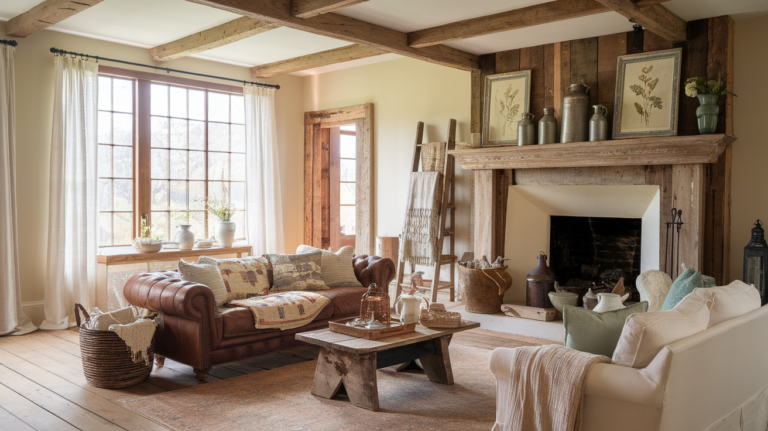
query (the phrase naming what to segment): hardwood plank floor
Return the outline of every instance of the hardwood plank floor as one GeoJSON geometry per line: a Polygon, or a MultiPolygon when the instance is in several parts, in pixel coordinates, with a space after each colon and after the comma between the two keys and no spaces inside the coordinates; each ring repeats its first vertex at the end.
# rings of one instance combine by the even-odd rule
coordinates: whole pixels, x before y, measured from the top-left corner
{"type": "MultiPolygon", "coordinates": [[[[182,388],[197,384],[191,367],[166,359],[164,367],[155,367],[148,381],[131,387],[117,390],[96,388],[88,385],[83,373],[77,328],[58,331],[38,331],[25,335],[0,337],[0,427],[3,431],[54,430],[161,430],[165,428],[113,402],[118,399],[149,395],[182,388]]],[[[249,359],[217,366],[212,369],[207,379],[212,382],[317,359],[318,348],[314,346],[302,346],[249,359]]],[[[497,347],[513,347],[554,343],[550,341],[505,334],[481,329],[475,329],[453,335],[453,343],[491,350],[497,347]]]]}

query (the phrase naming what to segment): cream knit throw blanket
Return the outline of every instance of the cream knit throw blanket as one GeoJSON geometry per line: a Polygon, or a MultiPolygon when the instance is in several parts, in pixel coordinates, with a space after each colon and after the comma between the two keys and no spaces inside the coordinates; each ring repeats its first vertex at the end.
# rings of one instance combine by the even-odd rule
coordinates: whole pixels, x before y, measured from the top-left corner
{"type": "Polygon", "coordinates": [[[110,326],[109,330],[114,332],[124,341],[131,351],[133,361],[136,363],[143,361],[146,365],[150,365],[152,360],[148,355],[147,351],[151,344],[157,324],[154,320],[146,319],[139,319],[132,323],[128,324],[115,324],[110,326]]]}
{"type": "Polygon", "coordinates": [[[439,233],[439,208],[441,193],[440,189],[442,173],[438,172],[411,172],[409,192],[407,204],[407,210],[400,242],[400,249],[399,253],[401,261],[421,265],[431,265],[436,262],[437,256],[436,244],[439,233]]]}
{"type": "Polygon", "coordinates": [[[573,350],[560,345],[547,345],[515,348],[511,368],[510,380],[507,385],[499,385],[497,401],[499,412],[494,430],[503,431],[578,431],[580,427],[584,385],[587,375],[592,366],[599,363],[611,363],[609,358],[573,350]]]}

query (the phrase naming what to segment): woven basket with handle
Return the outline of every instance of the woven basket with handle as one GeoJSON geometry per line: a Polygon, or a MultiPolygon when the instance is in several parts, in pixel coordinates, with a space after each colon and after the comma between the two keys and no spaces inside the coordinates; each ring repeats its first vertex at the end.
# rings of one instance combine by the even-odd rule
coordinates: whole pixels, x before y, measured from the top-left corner
{"type": "Polygon", "coordinates": [[[79,328],[80,346],[84,373],[87,381],[90,385],[101,388],[110,388],[114,389],[128,387],[142,382],[148,378],[153,368],[151,359],[154,357],[155,337],[147,350],[147,354],[150,359],[149,365],[145,365],[144,361],[137,363],[133,362],[130,349],[120,337],[114,332],[88,329],[81,322],[80,311],[85,316],[85,322],[90,322],[90,317],[82,305],[76,302],[75,307],[76,322],[79,328]]]}

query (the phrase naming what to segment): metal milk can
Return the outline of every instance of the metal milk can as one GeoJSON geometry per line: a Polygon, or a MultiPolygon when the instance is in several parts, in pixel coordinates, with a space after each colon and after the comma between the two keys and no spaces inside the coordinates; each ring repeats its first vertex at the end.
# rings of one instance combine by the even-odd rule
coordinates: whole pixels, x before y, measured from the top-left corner
{"type": "Polygon", "coordinates": [[[592,141],[608,140],[608,131],[607,108],[604,106],[599,104],[593,106],[594,113],[589,123],[589,140],[592,141]]]}
{"type": "Polygon", "coordinates": [[[518,124],[518,146],[531,145],[536,145],[535,126],[532,120],[535,116],[528,112],[523,112],[521,121],[518,124]]]}
{"type": "Polygon", "coordinates": [[[554,116],[554,108],[544,108],[544,114],[538,123],[538,144],[540,145],[556,143],[557,135],[557,122],[554,116]]]}
{"type": "Polygon", "coordinates": [[[589,87],[582,83],[580,84],[571,84],[563,99],[562,106],[561,143],[576,142],[580,142],[587,141],[588,135],[589,107],[589,87]]]}

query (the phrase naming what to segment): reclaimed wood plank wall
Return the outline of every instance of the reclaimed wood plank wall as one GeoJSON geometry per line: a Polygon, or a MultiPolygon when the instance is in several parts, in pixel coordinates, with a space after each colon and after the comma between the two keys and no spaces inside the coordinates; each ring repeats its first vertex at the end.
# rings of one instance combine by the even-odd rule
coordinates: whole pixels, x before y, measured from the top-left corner
{"type": "MultiPolygon", "coordinates": [[[[706,76],[710,79],[722,78],[732,90],[733,74],[733,45],[734,23],[730,17],[722,16],[688,22],[688,41],[674,44],[648,31],[621,33],[591,38],[567,41],[482,55],[480,59],[481,70],[472,73],[471,121],[470,128],[472,133],[480,133],[482,128],[484,82],[487,75],[525,70],[531,70],[531,97],[530,108],[537,122],[541,117],[545,107],[555,108],[555,116],[560,123],[562,98],[570,84],[584,81],[590,88],[590,103],[605,105],[608,110],[609,131],[612,127],[618,55],[649,52],[679,47],[683,49],[681,65],[681,81],[693,76],[706,76]]],[[[730,203],[730,170],[731,148],[728,148],[717,163],[704,166],[704,214],[700,262],[702,274],[714,276],[718,283],[729,283],[730,203]]],[[[685,96],[681,82],[678,120],[678,135],[697,135],[698,131],[695,113],[699,101],[685,96]]],[[[719,98],[720,112],[717,133],[733,134],[732,97],[719,98]]],[[[505,232],[507,187],[496,187],[498,195],[494,201],[502,204],[495,216],[494,226],[497,232],[505,232]]],[[[507,170],[496,174],[500,183],[514,184],[514,172],[507,170]]],[[[504,252],[504,234],[496,236],[492,249],[504,252]]],[[[671,183],[662,186],[672,190],[671,183]]],[[[670,210],[662,204],[662,212],[670,210]]],[[[662,245],[666,238],[662,232],[662,245]]]]}

